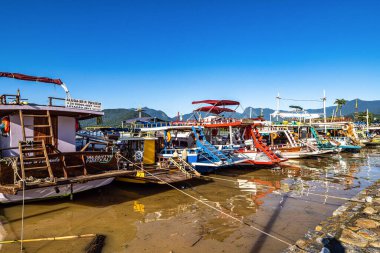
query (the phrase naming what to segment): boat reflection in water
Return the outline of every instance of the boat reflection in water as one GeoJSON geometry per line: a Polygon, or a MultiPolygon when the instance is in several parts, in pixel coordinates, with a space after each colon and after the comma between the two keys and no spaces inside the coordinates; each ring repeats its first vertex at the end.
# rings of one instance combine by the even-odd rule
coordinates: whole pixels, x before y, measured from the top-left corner
{"type": "MultiPolygon", "coordinates": [[[[52,200],[47,204],[31,203],[26,206],[25,221],[27,228],[25,238],[35,238],[66,234],[103,233],[108,237],[104,252],[125,252],[126,246],[130,252],[152,251],[167,252],[200,252],[212,249],[216,252],[228,251],[233,252],[279,252],[287,246],[264,236],[246,225],[231,219],[226,214],[231,215],[281,238],[293,242],[304,235],[309,228],[313,228],[333,213],[346,200],[336,199],[329,196],[350,198],[380,178],[380,158],[377,154],[378,149],[365,149],[356,154],[342,153],[329,157],[297,160],[285,162],[281,169],[259,169],[255,170],[228,168],[211,175],[225,180],[210,180],[206,183],[180,182],[175,186],[199,200],[198,202],[169,187],[161,185],[153,185],[146,187],[136,184],[115,183],[103,188],[97,195],[92,192],[82,193],[73,202],[52,200]],[[208,207],[203,202],[224,212],[224,214],[208,207]]],[[[4,226],[6,241],[19,238],[21,223],[21,206],[4,206],[2,219],[4,226]]],[[[87,245],[87,241],[78,240],[70,243],[52,242],[48,244],[38,243],[25,245],[27,252],[72,252],[87,245]]],[[[18,245],[3,245],[3,252],[14,252],[19,249],[18,245]]]]}

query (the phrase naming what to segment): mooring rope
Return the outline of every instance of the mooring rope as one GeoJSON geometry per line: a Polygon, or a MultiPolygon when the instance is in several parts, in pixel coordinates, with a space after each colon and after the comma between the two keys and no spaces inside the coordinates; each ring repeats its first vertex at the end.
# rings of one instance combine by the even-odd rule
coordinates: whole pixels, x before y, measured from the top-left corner
{"type": "MultiPolygon", "coordinates": [[[[283,240],[276,236],[270,234],[246,222],[241,219],[239,219],[209,204],[191,195],[171,184],[157,177],[151,173],[147,171],[141,167],[135,164],[136,168],[137,167],[144,171],[146,173],[174,189],[204,205],[234,220],[239,222],[240,223],[248,226],[253,229],[266,235],[272,238],[285,244],[290,247],[292,244],[283,240]]],[[[134,163],[129,160],[120,154],[117,154],[128,162],[134,164],[134,163]]]]}
{"type": "Polygon", "coordinates": [[[20,244],[20,252],[22,253],[23,251],[23,246],[24,228],[24,220],[25,202],[25,180],[23,179],[21,179],[22,185],[22,204],[21,221],[21,227],[20,244]]]}
{"type": "Polygon", "coordinates": [[[237,183],[239,182],[235,180],[231,180],[222,178],[209,176],[203,175],[201,175],[201,177],[214,179],[224,181],[236,183],[237,183]]]}

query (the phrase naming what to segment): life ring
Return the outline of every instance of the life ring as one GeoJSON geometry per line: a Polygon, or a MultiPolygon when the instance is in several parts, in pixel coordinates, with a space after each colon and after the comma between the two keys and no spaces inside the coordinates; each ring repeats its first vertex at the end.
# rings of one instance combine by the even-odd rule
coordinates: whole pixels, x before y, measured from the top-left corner
{"type": "Polygon", "coordinates": [[[346,125],[342,126],[342,128],[343,130],[347,131],[349,127],[347,126],[349,125],[346,125]]]}
{"type": "Polygon", "coordinates": [[[134,157],[136,161],[142,161],[143,157],[143,152],[139,150],[135,152],[134,157]]]}
{"type": "Polygon", "coordinates": [[[273,140],[277,138],[278,136],[279,135],[275,132],[271,132],[273,133],[270,133],[271,139],[273,140]]]}
{"type": "Polygon", "coordinates": [[[10,120],[8,116],[7,117],[3,117],[1,123],[1,130],[3,134],[6,134],[10,132],[10,120]]]}

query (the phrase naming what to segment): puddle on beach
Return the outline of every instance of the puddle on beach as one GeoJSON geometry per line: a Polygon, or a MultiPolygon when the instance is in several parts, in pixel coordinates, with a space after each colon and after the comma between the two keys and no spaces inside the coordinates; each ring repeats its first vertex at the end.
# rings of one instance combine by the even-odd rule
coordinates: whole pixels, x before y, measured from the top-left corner
{"type": "MultiPolygon", "coordinates": [[[[293,243],[321,221],[331,215],[333,211],[346,201],[342,199],[327,197],[327,195],[346,198],[351,197],[380,178],[380,149],[365,149],[356,154],[341,154],[320,158],[288,161],[282,169],[275,170],[265,169],[242,169],[234,168],[221,170],[208,176],[226,179],[227,180],[195,180],[175,185],[204,203],[199,202],[165,185],[136,184],[117,182],[100,189],[75,195],[73,202],[67,198],[25,204],[24,239],[87,234],[103,234],[107,236],[103,252],[252,252],[281,252],[287,245],[261,233],[250,226],[263,230],[285,241],[293,243]],[[222,210],[225,214],[219,213],[203,203],[222,210]],[[226,214],[232,215],[246,224],[233,219],[226,214]]],[[[21,205],[1,206],[0,225],[0,236],[2,240],[10,240],[19,239],[21,227],[21,205]]],[[[75,239],[63,241],[50,241],[25,243],[25,252],[83,252],[90,239],[75,239]]],[[[20,252],[20,244],[6,244],[1,247],[0,252],[20,252]]]]}

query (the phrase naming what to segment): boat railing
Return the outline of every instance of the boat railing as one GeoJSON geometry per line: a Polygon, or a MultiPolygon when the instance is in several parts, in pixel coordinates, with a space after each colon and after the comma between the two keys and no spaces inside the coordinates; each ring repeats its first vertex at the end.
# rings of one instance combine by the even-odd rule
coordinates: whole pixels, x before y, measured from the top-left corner
{"type": "Polygon", "coordinates": [[[4,94],[0,96],[0,104],[3,105],[10,105],[27,103],[27,99],[21,99],[20,95],[6,94],[4,94]],[[10,103],[9,100],[12,99],[12,100],[10,103]]]}
{"type": "Polygon", "coordinates": [[[65,104],[61,105],[55,105],[54,102],[55,100],[62,101],[66,101],[66,99],[62,98],[52,97],[48,97],[48,102],[49,100],[48,106],[61,107],[65,107],[65,104]]]}
{"type": "Polygon", "coordinates": [[[101,131],[93,131],[81,130],[77,132],[77,135],[83,136],[94,137],[104,137],[104,133],[101,131]]]}

